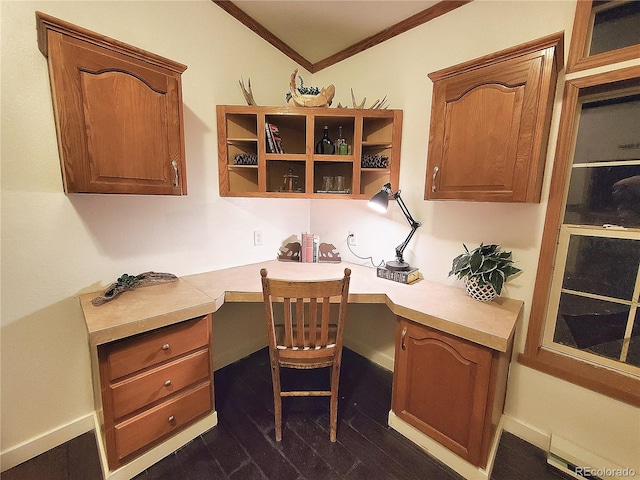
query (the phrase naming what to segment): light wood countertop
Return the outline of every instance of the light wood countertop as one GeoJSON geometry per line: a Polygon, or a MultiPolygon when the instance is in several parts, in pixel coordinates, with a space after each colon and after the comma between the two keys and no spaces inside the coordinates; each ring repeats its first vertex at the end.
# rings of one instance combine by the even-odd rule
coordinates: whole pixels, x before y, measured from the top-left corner
{"type": "Polygon", "coordinates": [[[111,302],[95,307],[90,303],[99,293],[82,295],[80,299],[84,313],[91,345],[97,345],[216,311],[224,302],[262,302],[262,294],[259,270],[266,267],[270,277],[300,280],[310,280],[342,277],[345,268],[352,269],[349,299],[350,303],[384,303],[395,314],[498,351],[506,352],[523,305],[522,301],[499,297],[488,303],[479,302],[470,298],[463,289],[427,280],[421,280],[410,285],[402,284],[377,277],[375,269],[348,263],[305,263],[272,261],[263,262],[182,277],[176,282],[142,287],[122,294],[111,302]]]}

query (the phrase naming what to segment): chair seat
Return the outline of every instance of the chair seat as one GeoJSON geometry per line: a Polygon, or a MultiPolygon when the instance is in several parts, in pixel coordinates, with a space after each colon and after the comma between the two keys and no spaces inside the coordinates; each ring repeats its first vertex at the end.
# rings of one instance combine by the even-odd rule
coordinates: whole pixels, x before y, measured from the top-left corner
{"type": "MultiPolygon", "coordinates": [[[[328,330],[328,345],[325,347],[285,347],[285,329],[283,325],[275,325],[276,339],[276,348],[280,365],[288,368],[307,369],[327,367],[332,365],[334,361],[336,338],[337,340],[337,325],[330,324],[328,330]]],[[[311,345],[309,328],[305,327],[304,331],[305,345],[311,345]]],[[[297,338],[297,328],[293,327],[292,332],[293,338],[297,338]]],[[[312,343],[318,343],[320,338],[320,330],[316,331],[316,342],[312,343]]]]}

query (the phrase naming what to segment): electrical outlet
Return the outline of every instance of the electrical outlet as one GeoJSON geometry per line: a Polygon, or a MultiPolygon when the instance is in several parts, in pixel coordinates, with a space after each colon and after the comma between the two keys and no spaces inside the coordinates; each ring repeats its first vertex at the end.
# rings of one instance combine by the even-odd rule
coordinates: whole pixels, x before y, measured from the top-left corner
{"type": "Polygon", "coordinates": [[[254,230],[254,246],[259,246],[263,245],[263,235],[262,230],[254,230]]]}
{"type": "Polygon", "coordinates": [[[357,233],[354,231],[349,231],[348,234],[348,245],[353,246],[357,246],[357,233]]]}

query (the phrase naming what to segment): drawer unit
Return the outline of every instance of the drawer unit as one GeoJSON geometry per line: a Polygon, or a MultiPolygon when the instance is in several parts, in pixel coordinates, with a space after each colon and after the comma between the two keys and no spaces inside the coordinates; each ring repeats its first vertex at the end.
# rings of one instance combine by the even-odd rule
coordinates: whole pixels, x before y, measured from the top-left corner
{"type": "Polygon", "coordinates": [[[171,360],[186,353],[207,345],[210,327],[210,319],[207,315],[199,318],[184,322],[117,342],[112,342],[105,347],[106,360],[109,380],[113,380],[163,362],[171,360]]]}
{"type": "Polygon", "coordinates": [[[98,346],[98,353],[103,409],[103,428],[109,466],[112,471],[190,424],[194,420],[214,410],[211,343],[211,315],[206,315],[132,337],[98,346]]]}
{"type": "Polygon", "coordinates": [[[115,441],[118,461],[120,461],[144,447],[162,438],[186,425],[192,420],[211,410],[212,406],[211,382],[207,382],[194,389],[174,397],[115,426],[115,441]]]}
{"type": "Polygon", "coordinates": [[[195,353],[148,371],[114,384],[110,385],[114,414],[116,418],[122,417],[183,389],[196,382],[208,379],[210,358],[207,350],[200,350],[195,353]]]}

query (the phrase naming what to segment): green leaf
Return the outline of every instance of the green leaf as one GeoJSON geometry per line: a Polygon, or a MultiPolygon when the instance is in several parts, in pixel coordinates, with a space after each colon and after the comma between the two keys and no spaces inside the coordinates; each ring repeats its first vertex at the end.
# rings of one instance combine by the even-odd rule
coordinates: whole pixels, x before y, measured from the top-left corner
{"type": "Polygon", "coordinates": [[[496,291],[497,294],[500,295],[504,281],[502,275],[496,275],[491,283],[496,291]]]}
{"type": "Polygon", "coordinates": [[[478,272],[483,262],[483,258],[482,254],[478,251],[475,251],[471,256],[469,263],[471,271],[474,272],[478,272]]]}

